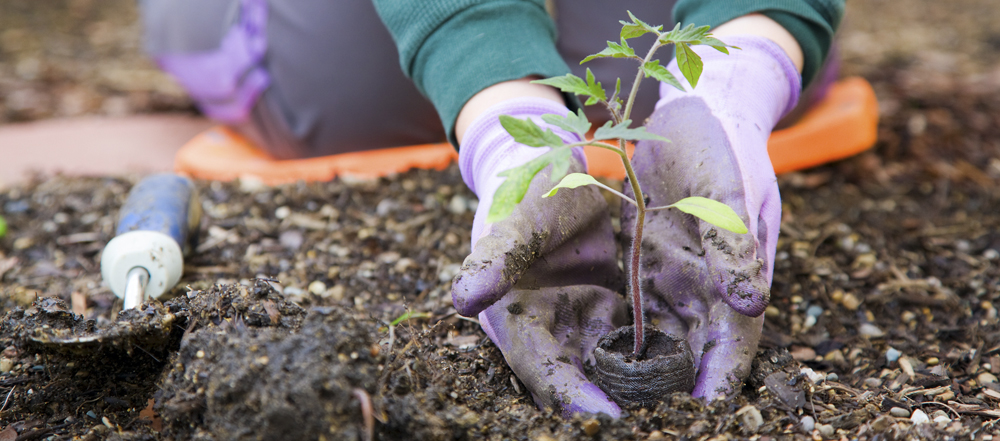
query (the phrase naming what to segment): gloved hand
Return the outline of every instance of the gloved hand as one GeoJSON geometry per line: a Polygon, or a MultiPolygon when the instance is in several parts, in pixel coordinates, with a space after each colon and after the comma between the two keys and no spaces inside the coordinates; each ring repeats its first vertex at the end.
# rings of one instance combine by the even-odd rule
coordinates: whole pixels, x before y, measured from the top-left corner
{"type": "MultiPolygon", "coordinates": [[[[763,313],[768,301],[781,214],[779,190],[767,150],[767,140],[777,121],[797,103],[801,79],[790,59],[775,43],[761,37],[737,36],[724,39],[729,44],[741,47],[726,55],[704,45],[693,48],[704,61],[704,70],[696,88],[692,90],[677,69],[676,60],[667,67],[690,90],[685,93],[663,83],[660,87],[661,98],[646,125],[647,130],[665,137],[671,142],[642,142],[637,145],[632,161],[649,207],[664,206],[688,196],[704,196],[724,203],[735,209],[749,229],[749,234],[734,234],[673,209],[647,213],[643,240],[640,278],[646,302],[644,306],[647,322],[668,333],[687,338],[695,357],[698,374],[693,395],[711,399],[737,392],[748,372],[762,331],[763,313]]],[[[630,249],[635,221],[635,208],[623,203],[622,238],[626,250],[630,249]]]]}
{"type": "MultiPolygon", "coordinates": [[[[555,185],[550,178],[551,167],[547,167],[534,178],[524,198],[509,217],[494,224],[485,223],[496,190],[505,179],[496,176],[499,172],[522,164],[546,152],[549,148],[532,148],[514,142],[499,123],[497,116],[530,117],[543,128],[550,128],[567,142],[578,142],[577,136],[542,122],[539,117],[547,113],[568,114],[565,106],[544,99],[522,98],[506,101],[491,108],[468,128],[461,147],[459,163],[465,183],[480,197],[472,233],[473,249],[453,283],[452,293],[456,311],[465,316],[478,315],[483,328],[494,343],[499,347],[512,370],[527,387],[540,407],[552,406],[567,416],[576,412],[602,412],[617,417],[621,411],[598,387],[588,381],[582,371],[583,363],[593,363],[593,351],[599,338],[614,329],[627,323],[627,310],[623,299],[616,293],[623,283],[617,261],[615,239],[605,201],[596,188],[590,187],[560,192],[549,198],[540,198],[555,185]]],[[[581,151],[575,151],[570,172],[585,172],[585,159],[581,151]]]]}

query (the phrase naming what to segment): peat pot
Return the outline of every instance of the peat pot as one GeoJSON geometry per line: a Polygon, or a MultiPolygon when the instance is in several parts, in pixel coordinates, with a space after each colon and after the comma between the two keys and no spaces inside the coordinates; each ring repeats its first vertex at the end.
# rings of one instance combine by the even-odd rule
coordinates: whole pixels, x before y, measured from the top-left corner
{"type": "Polygon", "coordinates": [[[653,327],[646,327],[645,332],[644,347],[639,357],[634,357],[634,326],[628,325],[617,329],[601,338],[595,351],[597,379],[598,386],[613,400],[620,406],[636,403],[642,406],[654,405],[667,395],[676,392],[692,392],[695,382],[695,370],[692,352],[686,340],[663,332],[653,327]]]}

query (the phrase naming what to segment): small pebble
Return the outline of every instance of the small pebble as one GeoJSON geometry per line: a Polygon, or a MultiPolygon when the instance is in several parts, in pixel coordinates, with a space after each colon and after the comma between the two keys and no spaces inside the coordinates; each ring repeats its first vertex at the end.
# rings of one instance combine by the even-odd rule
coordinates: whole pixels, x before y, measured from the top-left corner
{"type": "Polygon", "coordinates": [[[467,199],[465,197],[455,194],[451,199],[448,206],[448,210],[452,213],[458,215],[465,213],[468,207],[467,199]]]}
{"type": "Polygon", "coordinates": [[[941,410],[936,410],[938,411],[933,412],[931,416],[934,423],[940,426],[944,426],[951,422],[951,418],[949,417],[947,413],[941,410]]]}
{"type": "Polygon", "coordinates": [[[851,293],[846,293],[848,294],[844,294],[842,299],[841,304],[846,308],[853,311],[858,309],[861,303],[859,299],[855,295],[851,293]]]}
{"type": "Polygon", "coordinates": [[[998,381],[996,376],[988,372],[981,372],[977,377],[977,381],[980,385],[984,385],[990,383],[997,383],[998,381]]]}
{"type": "Polygon", "coordinates": [[[394,200],[390,198],[387,198],[380,201],[376,206],[375,212],[377,216],[382,217],[386,217],[398,208],[399,204],[394,200]]]}
{"type": "Polygon", "coordinates": [[[18,238],[14,241],[13,246],[15,250],[23,250],[32,247],[34,244],[34,238],[28,236],[18,238]]]}
{"type": "Polygon", "coordinates": [[[747,405],[737,411],[737,415],[741,415],[741,420],[744,426],[748,428],[752,432],[756,432],[764,422],[762,415],[756,407],[752,405],[747,405]]]}
{"type": "Polygon", "coordinates": [[[826,376],[826,380],[829,381],[837,381],[840,379],[839,378],[838,374],[834,373],[830,373],[826,376]]]}
{"type": "Polygon", "coordinates": [[[816,372],[810,368],[804,367],[799,371],[805,376],[813,383],[817,384],[821,382],[826,378],[823,374],[816,372]]]}
{"type": "Polygon", "coordinates": [[[877,388],[881,386],[883,381],[877,378],[868,378],[864,380],[864,384],[866,387],[873,388],[877,388]]]}
{"type": "Polygon", "coordinates": [[[823,308],[817,305],[813,305],[808,308],[806,312],[807,315],[812,317],[816,317],[820,316],[823,312],[823,308]]]}
{"type": "Polygon", "coordinates": [[[803,327],[804,329],[808,329],[815,325],[817,323],[817,319],[816,316],[810,315],[808,315],[804,321],[803,323],[803,327]]]}
{"type": "Polygon", "coordinates": [[[831,293],[830,296],[831,300],[838,303],[842,302],[843,299],[845,294],[843,290],[839,289],[838,289],[831,293]]]}
{"type": "Polygon", "coordinates": [[[903,322],[908,323],[912,322],[916,319],[916,315],[914,312],[910,311],[905,311],[901,314],[901,318],[903,322]]]}
{"type": "Polygon", "coordinates": [[[859,329],[859,333],[863,336],[870,338],[880,338],[885,335],[883,331],[875,325],[870,323],[863,323],[859,329]]]}
{"type": "Polygon", "coordinates": [[[600,430],[600,424],[598,420],[594,419],[588,419],[581,424],[585,434],[589,436],[593,436],[597,434],[600,430]]]}
{"type": "Polygon", "coordinates": [[[889,347],[885,354],[887,363],[892,363],[898,360],[901,355],[902,355],[900,351],[892,347],[889,347]]]}
{"type": "Polygon", "coordinates": [[[926,360],[926,364],[929,366],[933,366],[937,365],[940,361],[937,357],[931,357],[926,360]]]}
{"type": "Polygon", "coordinates": [[[994,249],[988,249],[983,252],[983,257],[989,260],[997,260],[1000,256],[1000,252],[994,249]]]}
{"type": "Polygon", "coordinates": [[[835,434],[835,430],[833,426],[828,424],[817,424],[816,427],[824,438],[831,438],[835,434]]]}
{"type": "Polygon", "coordinates": [[[909,410],[899,407],[892,407],[889,412],[893,417],[902,418],[908,418],[911,416],[911,412],[909,410]]]}
{"type": "Polygon", "coordinates": [[[401,258],[396,262],[394,266],[394,270],[398,273],[403,273],[412,268],[417,266],[414,260],[409,258],[401,258]]]}
{"type": "Polygon", "coordinates": [[[303,233],[298,230],[287,230],[279,234],[279,243],[284,247],[290,250],[294,251],[299,249],[305,240],[303,233]]]}
{"type": "Polygon", "coordinates": [[[918,424],[927,423],[929,419],[926,413],[920,409],[915,409],[910,417],[910,421],[914,424],[918,424]]]}
{"type": "Polygon", "coordinates": [[[338,284],[324,293],[324,297],[329,297],[336,301],[340,301],[343,300],[346,290],[345,286],[338,284]]]}
{"type": "Polygon", "coordinates": [[[810,416],[804,416],[800,421],[800,426],[805,433],[811,433],[815,428],[815,423],[814,419],[810,416]]]}
{"type": "Polygon", "coordinates": [[[772,319],[776,318],[780,316],[780,310],[776,307],[773,305],[769,305],[765,310],[765,316],[772,319]]]}
{"type": "Polygon", "coordinates": [[[647,439],[647,440],[656,441],[666,439],[664,433],[658,430],[654,430],[654,431],[650,433],[647,439]]]}
{"type": "Polygon", "coordinates": [[[309,292],[315,295],[321,295],[325,292],[327,288],[324,282],[317,280],[310,283],[307,288],[309,292]]]}
{"type": "Polygon", "coordinates": [[[282,207],[278,207],[275,211],[275,217],[278,219],[284,219],[288,217],[291,213],[291,209],[289,207],[285,206],[280,206],[282,207]]]}

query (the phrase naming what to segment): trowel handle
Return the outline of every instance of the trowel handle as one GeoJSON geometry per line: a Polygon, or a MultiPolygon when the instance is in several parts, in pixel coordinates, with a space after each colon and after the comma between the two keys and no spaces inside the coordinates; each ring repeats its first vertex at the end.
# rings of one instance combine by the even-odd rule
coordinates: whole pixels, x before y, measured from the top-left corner
{"type": "Polygon", "coordinates": [[[192,236],[197,234],[201,211],[192,182],[186,178],[172,174],[160,174],[147,177],[134,186],[121,209],[115,237],[105,246],[101,259],[101,271],[103,279],[117,296],[124,299],[126,309],[134,307],[150,298],[157,298],[178,283],[182,275],[184,255],[190,251],[192,236]]]}
{"type": "Polygon", "coordinates": [[[146,177],[133,187],[120,212],[116,236],[133,231],[152,231],[162,233],[172,238],[182,249],[185,255],[190,251],[189,241],[191,232],[197,232],[201,211],[192,182],[187,178],[173,174],[166,173],[146,177]]]}

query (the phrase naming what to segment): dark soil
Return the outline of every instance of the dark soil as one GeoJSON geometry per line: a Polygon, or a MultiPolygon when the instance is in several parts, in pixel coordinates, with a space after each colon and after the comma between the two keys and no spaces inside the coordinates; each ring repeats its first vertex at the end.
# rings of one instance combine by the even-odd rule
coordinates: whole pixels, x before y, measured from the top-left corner
{"type": "MultiPolygon", "coordinates": [[[[979,1],[941,2],[855,2],[844,39],[845,71],[865,75],[877,89],[883,116],[875,149],[845,161],[779,177],[784,208],[771,300],[760,351],[742,393],[730,401],[705,403],[680,392],[652,409],[628,409],[621,420],[583,414],[566,421],[551,410],[539,410],[476,322],[455,315],[449,294],[451,280],[467,253],[474,201],[454,167],[443,172],[413,171],[388,179],[263,187],[249,183],[198,182],[204,212],[200,242],[171,298],[119,316],[120,304],[99,279],[100,251],[112,235],[117,212],[134,180],[50,177],[0,190],[0,210],[10,226],[0,243],[0,307],[5,312],[0,337],[0,439],[357,439],[364,436],[370,414],[377,439],[902,439],[993,439],[1000,413],[1000,333],[996,304],[1000,299],[1000,87],[995,24],[979,1]],[[915,46],[910,32],[940,30],[915,46]],[[913,19],[926,6],[932,19],[913,19]],[[919,425],[912,421],[922,413],[931,421],[919,425]],[[949,12],[968,10],[956,21],[949,12]]],[[[78,71],[20,61],[33,57],[48,62],[74,54],[11,44],[49,21],[39,19],[67,2],[45,1],[37,13],[27,13],[30,2],[3,2],[0,21],[37,17],[16,27],[3,22],[0,85],[7,120],[49,117],[58,111],[27,111],[6,91],[26,89],[58,98],[63,86],[89,88],[103,100],[121,94],[140,111],[157,111],[149,102],[95,82],[78,71]]],[[[72,1],[92,31],[89,42],[106,42],[94,20],[127,27],[130,3],[72,1]],[[105,4],[120,6],[101,16],[105,4]]]]}

